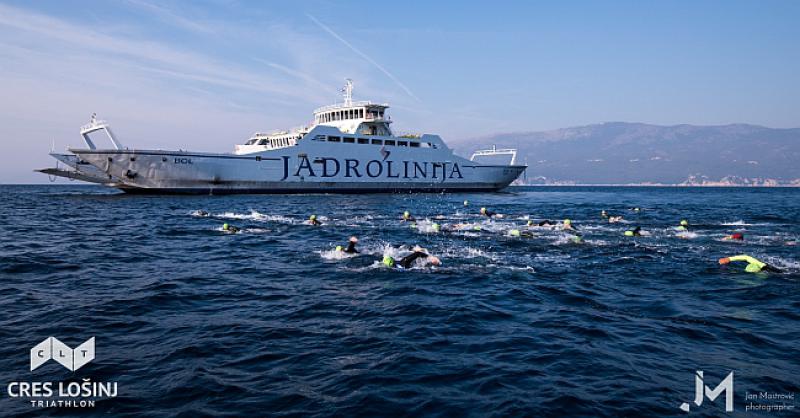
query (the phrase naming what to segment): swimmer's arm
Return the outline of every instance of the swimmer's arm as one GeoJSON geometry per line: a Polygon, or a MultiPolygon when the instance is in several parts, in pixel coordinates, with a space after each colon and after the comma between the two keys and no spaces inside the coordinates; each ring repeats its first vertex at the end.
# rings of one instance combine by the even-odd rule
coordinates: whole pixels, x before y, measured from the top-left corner
{"type": "Polygon", "coordinates": [[[428,254],[421,252],[415,252],[403,258],[402,258],[399,263],[403,268],[408,268],[419,258],[424,258],[428,257],[428,254]]]}
{"type": "Polygon", "coordinates": [[[767,265],[766,264],[758,260],[753,257],[746,255],[736,255],[738,256],[729,257],[730,262],[737,261],[743,261],[748,263],[749,264],[755,264],[759,266],[761,268],[765,268],[763,267],[767,265]]]}

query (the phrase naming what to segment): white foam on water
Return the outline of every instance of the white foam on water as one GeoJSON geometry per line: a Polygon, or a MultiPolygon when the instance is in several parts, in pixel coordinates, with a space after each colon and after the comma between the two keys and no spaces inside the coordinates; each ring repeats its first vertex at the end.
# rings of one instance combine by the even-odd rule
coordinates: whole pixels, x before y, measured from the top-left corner
{"type": "Polygon", "coordinates": [[[586,225],[581,225],[581,230],[584,231],[595,231],[612,232],[616,232],[620,231],[620,228],[617,228],[609,226],[603,225],[588,224],[586,225]]]}
{"type": "Polygon", "coordinates": [[[225,212],[220,214],[216,214],[215,217],[225,219],[234,219],[241,220],[250,219],[254,219],[252,214],[241,214],[233,212],[225,212]]]}
{"type": "Polygon", "coordinates": [[[262,228],[244,228],[246,229],[242,229],[241,232],[248,233],[257,233],[255,234],[261,233],[265,233],[272,232],[268,229],[262,228]]]}
{"type": "Polygon", "coordinates": [[[199,217],[210,217],[211,215],[210,213],[203,211],[199,210],[195,210],[189,213],[190,216],[199,217]]]}
{"type": "Polygon", "coordinates": [[[719,225],[730,226],[748,226],[752,224],[746,223],[742,220],[738,220],[736,221],[728,222],[724,222],[719,225]]]}
{"type": "Polygon", "coordinates": [[[438,224],[428,219],[424,219],[417,222],[415,230],[418,232],[426,234],[437,233],[436,229],[434,228],[434,224],[438,224]]]}
{"type": "Polygon", "coordinates": [[[684,239],[693,239],[698,237],[699,235],[696,233],[688,231],[680,231],[675,234],[675,236],[684,239]]]}
{"type": "Polygon", "coordinates": [[[800,270],[800,262],[775,256],[768,256],[762,259],[769,264],[782,269],[786,269],[794,271],[800,270]]]}
{"type": "Polygon", "coordinates": [[[617,245],[617,243],[613,243],[613,245],[611,242],[599,239],[588,239],[584,240],[584,242],[590,245],[597,246],[604,246],[617,245]]]}
{"type": "Polygon", "coordinates": [[[330,260],[335,261],[342,260],[355,257],[359,254],[353,254],[347,253],[343,251],[338,251],[335,249],[330,250],[320,251],[316,251],[320,256],[322,258],[326,260],[330,260]]]}
{"type": "Polygon", "coordinates": [[[499,260],[497,256],[486,252],[481,249],[467,246],[451,246],[441,252],[441,255],[445,257],[470,259],[479,258],[485,258],[495,261],[499,260]]]}
{"type": "Polygon", "coordinates": [[[579,245],[583,244],[583,242],[577,243],[574,241],[575,239],[573,235],[567,234],[559,234],[561,235],[556,236],[554,240],[552,242],[553,245],[579,245]]]}

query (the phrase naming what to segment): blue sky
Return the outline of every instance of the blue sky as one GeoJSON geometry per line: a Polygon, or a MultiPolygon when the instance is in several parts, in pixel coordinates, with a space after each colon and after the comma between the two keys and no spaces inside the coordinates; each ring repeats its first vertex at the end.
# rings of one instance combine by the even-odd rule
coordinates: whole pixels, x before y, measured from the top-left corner
{"type": "Polygon", "coordinates": [[[451,142],[495,133],[551,129],[609,121],[630,121],[663,124],[703,124],[752,123],[775,127],[800,127],[800,1],[539,2],[471,2],[193,1],[126,0],[122,1],[0,1],[0,135],[4,146],[0,158],[0,183],[42,181],[31,169],[52,165],[46,154],[54,140],[57,149],[82,145],[77,130],[93,112],[110,121],[121,141],[128,147],[228,151],[252,133],[301,125],[309,122],[313,108],[339,100],[338,90],[347,76],[355,80],[355,98],[389,102],[397,131],[438,133],[451,142]]]}

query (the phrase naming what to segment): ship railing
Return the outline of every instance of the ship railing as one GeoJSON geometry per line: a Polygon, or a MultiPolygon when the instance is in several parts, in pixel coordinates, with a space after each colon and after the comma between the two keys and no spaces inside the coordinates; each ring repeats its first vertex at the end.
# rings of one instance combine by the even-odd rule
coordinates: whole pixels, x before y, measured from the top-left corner
{"type": "Polygon", "coordinates": [[[486,156],[511,155],[511,160],[509,165],[515,165],[517,153],[517,150],[509,148],[505,149],[498,149],[493,145],[491,149],[483,150],[478,150],[473,153],[469,161],[474,161],[475,157],[486,156]]]}
{"type": "Polygon", "coordinates": [[[321,107],[314,110],[314,113],[318,113],[336,109],[345,108],[357,107],[370,106],[375,106],[390,107],[387,103],[380,104],[369,101],[356,101],[351,103],[338,103],[321,107]]]}

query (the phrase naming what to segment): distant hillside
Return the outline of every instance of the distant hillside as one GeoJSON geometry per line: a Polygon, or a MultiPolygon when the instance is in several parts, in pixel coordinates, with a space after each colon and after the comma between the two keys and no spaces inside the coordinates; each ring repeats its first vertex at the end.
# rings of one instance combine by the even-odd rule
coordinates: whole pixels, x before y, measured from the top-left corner
{"type": "Polygon", "coordinates": [[[800,128],[778,129],[742,124],[719,126],[697,126],[689,125],[661,126],[636,123],[615,122],[541,132],[508,133],[461,141],[452,145],[461,155],[470,155],[473,150],[495,144],[499,147],[510,147],[519,149],[518,161],[529,164],[527,175],[529,183],[628,184],[633,183],[767,185],[787,184],[800,185],[800,128]]]}

